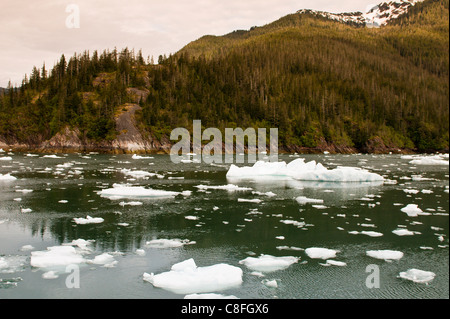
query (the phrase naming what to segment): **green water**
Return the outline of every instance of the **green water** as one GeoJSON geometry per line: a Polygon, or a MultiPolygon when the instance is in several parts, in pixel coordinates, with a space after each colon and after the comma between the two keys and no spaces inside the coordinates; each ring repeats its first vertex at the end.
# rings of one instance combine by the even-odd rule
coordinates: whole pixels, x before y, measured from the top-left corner
{"type": "MultiPolygon", "coordinates": [[[[67,154],[57,158],[30,157],[23,154],[12,154],[12,160],[0,162],[0,174],[11,173],[17,180],[0,182],[0,256],[10,265],[0,269],[0,298],[181,298],[185,296],[154,287],[143,279],[143,274],[168,272],[173,264],[193,258],[198,266],[209,266],[223,262],[243,269],[243,283],[238,287],[217,293],[247,298],[449,298],[449,193],[449,167],[413,165],[398,155],[304,155],[305,161],[316,160],[328,168],[334,168],[339,165],[365,168],[397,183],[377,185],[364,183],[308,183],[285,180],[245,181],[226,180],[228,166],[191,163],[173,164],[168,156],[156,155],[151,159],[132,159],[131,155],[107,155],[67,154]],[[66,288],[67,273],[61,272],[56,279],[43,279],[46,270],[30,266],[31,251],[45,251],[47,247],[57,246],[77,239],[94,240],[89,259],[106,252],[112,252],[117,263],[112,267],[89,264],[80,264],[80,288],[66,288]],[[161,190],[192,191],[191,195],[162,199],[139,199],[141,206],[120,206],[131,199],[111,200],[96,193],[104,188],[110,188],[115,183],[128,183],[161,190]],[[300,257],[300,261],[285,269],[265,274],[264,278],[252,275],[250,270],[238,262],[245,258],[262,254],[300,257]],[[321,247],[340,250],[335,259],[346,263],[344,267],[324,266],[324,261],[309,258],[303,250],[309,247],[321,247]],[[398,274],[411,268],[435,272],[436,278],[428,284],[422,284],[398,278],[398,274]],[[196,185],[225,185],[229,183],[251,188],[255,191],[276,193],[273,197],[255,194],[250,191],[230,192],[223,190],[200,191],[196,185]],[[187,239],[196,243],[182,247],[160,249],[146,247],[146,241],[157,239],[187,239]],[[390,249],[404,252],[404,257],[397,261],[387,262],[366,256],[366,250],[390,249]],[[368,289],[366,266],[376,264],[380,271],[380,287],[368,289]],[[122,173],[122,169],[140,170],[161,174],[147,179],[131,179],[122,173]],[[408,204],[416,204],[430,215],[410,217],[400,210],[408,204]],[[88,216],[104,218],[101,224],[77,225],[72,218],[88,216]],[[310,204],[301,205],[293,199],[299,196],[324,200],[322,208],[310,204]],[[412,236],[398,236],[391,232],[399,227],[418,232],[412,236]],[[383,233],[382,237],[372,237],[361,234],[355,235],[348,232],[365,230],[383,233]],[[266,287],[262,279],[277,280],[278,288],[266,287]],[[283,219],[304,222],[303,227],[282,223],[283,219]],[[238,198],[261,199],[261,203],[238,202],[238,198]],[[416,194],[406,193],[404,189],[419,190],[416,194]],[[32,245],[32,250],[22,250],[23,245],[32,245]],[[17,192],[21,189],[33,190],[27,193],[17,192]],[[21,212],[22,208],[30,208],[31,212],[21,212]],[[420,180],[410,178],[420,174],[420,180]],[[285,250],[286,245],[297,250],[285,250]],[[195,220],[184,217],[195,216],[195,220]]],[[[288,162],[298,157],[280,155],[279,159],[288,162]]]]}

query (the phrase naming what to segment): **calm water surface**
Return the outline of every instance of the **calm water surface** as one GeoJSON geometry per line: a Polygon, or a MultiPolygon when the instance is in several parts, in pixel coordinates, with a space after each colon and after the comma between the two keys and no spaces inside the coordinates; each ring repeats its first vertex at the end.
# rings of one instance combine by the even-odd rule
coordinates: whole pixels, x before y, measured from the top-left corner
{"type": "MultiPolygon", "coordinates": [[[[413,165],[398,155],[301,155],[306,161],[315,160],[330,169],[340,165],[365,168],[390,180],[386,184],[306,182],[283,180],[236,181],[225,178],[229,166],[191,163],[173,164],[169,156],[156,155],[151,158],[133,159],[131,155],[66,154],[52,158],[15,153],[11,161],[0,161],[0,174],[12,174],[17,180],[0,182],[0,298],[184,298],[185,294],[177,294],[158,288],[143,280],[143,273],[160,273],[169,271],[173,264],[192,258],[199,267],[223,263],[243,268],[243,282],[240,287],[216,292],[241,298],[449,298],[449,193],[449,166],[413,165]],[[88,260],[106,252],[112,254],[116,262],[113,267],[91,264],[80,264],[80,289],[66,288],[66,272],[59,272],[54,280],[41,277],[49,270],[30,266],[31,253],[79,239],[92,240],[88,260]],[[160,199],[113,199],[101,197],[98,192],[105,188],[111,188],[114,183],[128,183],[135,186],[172,191],[192,191],[191,195],[160,199]],[[286,269],[265,274],[264,278],[252,275],[252,271],[239,263],[245,257],[262,255],[301,257],[299,262],[286,269]],[[335,259],[347,263],[345,267],[325,266],[322,260],[310,259],[303,250],[309,247],[320,247],[340,250],[335,259]],[[420,284],[398,278],[398,274],[411,268],[434,272],[437,276],[430,284],[420,284]],[[366,256],[366,250],[390,249],[404,252],[404,257],[397,261],[387,262],[366,256]],[[197,185],[225,185],[230,183],[264,193],[273,192],[276,196],[271,197],[246,191],[200,190],[197,185]],[[145,243],[153,239],[178,239],[196,242],[179,248],[151,248],[145,243]],[[366,288],[366,266],[376,264],[380,270],[380,288],[366,288]],[[408,204],[416,204],[429,215],[410,217],[400,210],[408,204]],[[101,224],[76,225],[73,218],[88,216],[104,218],[101,224]],[[159,175],[136,179],[123,173],[123,169],[148,171],[159,175]],[[299,196],[324,200],[323,205],[299,204],[294,199],[299,196]],[[401,228],[416,232],[413,236],[398,236],[391,231],[401,228]],[[366,230],[384,234],[378,238],[349,232],[366,230]],[[262,279],[277,280],[278,288],[268,287],[262,283],[262,279]],[[238,198],[263,200],[259,203],[239,202],[238,198]],[[292,220],[302,222],[302,227],[280,221],[292,220]],[[131,201],[140,201],[142,206],[125,205],[131,201]]],[[[288,162],[298,157],[280,154],[279,159],[288,162]]]]}

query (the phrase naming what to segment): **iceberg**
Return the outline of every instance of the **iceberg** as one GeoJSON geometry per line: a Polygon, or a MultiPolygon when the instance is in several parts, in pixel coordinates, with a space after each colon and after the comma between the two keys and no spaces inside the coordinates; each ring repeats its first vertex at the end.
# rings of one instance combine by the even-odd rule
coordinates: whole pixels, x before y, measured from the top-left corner
{"type": "Polygon", "coordinates": [[[436,274],[432,272],[416,269],[412,268],[414,269],[410,269],[405,272],[400,272],[399,277],[400,278],[412,281],[418,283],[427,283],[431,281],[435,278],[436,274]]]}
{"type": "Polygon", "coordinates": [[[275,257],[270,255],[266,255],[262,254],[259,258],[252,257],[248,257],[238,262],[241,264],[243,264],[250,269],[254,271],[265,272],[271,272],[286,269],[291,265],[298,262],[299,257],[288,256],[282,257],[275,257]]]}
{"type": "Polygon", "coordinates": [[[201,190],[213,189],[216,190],[226,190],[230,192],[237,191],[248,191],[252,190],[252,188],[244,187],[240,187],[236,185],[231,184],[227,184],[227,185],[214,186],[206,185],[201,185],[193,186],[201,190]]]}
{"type": "Polygon", "coordinates": [[[142,197],[151,198],[155,198],[174,197],[180,194],[179,192],[168,191],[160,190],[148,189],[141,186],[131,186],[127,184],[126,185],[120,184],[113,184],[113,188],[103,189],[97,193],[102,197],[108,197],[112,199],[131,198],[142,197]]]}
{"type": "Polygon", "coordinates": [[[239,178],[244,179],[248,178],[275,177],[280,177],[304,181],[344,182],[366,182],[385,181],[382,176],[357,167],[338,167],[334,169],[327,169],[322,164],[312,161],[305,163],[305,159],[300,158],[294,160],[287,164],[286,162],[269,162],[259,161],[250,167],[239,167],[233,164],[230,167],[226,175],[229,178],[239,178]]]}
{"type": "Polygon", "coordinates": [[[318,204],[322,204],[324,201],[321,199],[316,199],[308,198],[304,196],[300,196],[294,199],[301,205],[308,204],[306,203],[318,204]]]}
{"type": "Polygon", "coordinates": [[[122,169],[120,172],[127,176],[130,176],[134,178],[145,178],[152,177],[157,175],[156,173],[152,173],[140,170],[136,170],[134,171],[127,169],[122,169]]]}
{"type": "Polygon", "coordinates": [[[35,251],[31,252],[31,256],[30,265],[34,267],[43,268],[53,267],[58,266],[66,266],[72,264],[78,264],[83,263],[86,261],[83,257],[74,247],[70,246],[53,246],[51,247],[47,247],[47,251],[35,251]]]}
{"type": "Polygon", "coordinates": [[[410,217],[416,217],[419,215],[424,215],[424,214],[428,215],[430,213],[425,213],[419,208],[417,204],[408,204],[407,206],[402,208],[401,211],[405,213],[410,217]]]}
{"type": "Polygon", "coordinates": [[[8,181],[17,180],[17,178],[11,175],[9,174],[11,173],[6,173],[8,174],[0,174],[0,181],[8,181]]]}
{"type": "Polygon", "coordinates": [[[12,157],[8,156],[6,157],[0,157],[0,161],[11,161],[12,159],[12,157]]]}
{"type": "Polygon", "coordinates": [[[448,158],[448,156],[446,157],[442,155],[433,155],[431,156],[421,156],[417,157],[409,162],[410,164],[419,165],[444,165],[449,166],[449,161],[444,159],[444,158],[448,158]]]}
{"type": "Polygon", "coordinates": [[[324,248],[312,247],[313,248],[309,248],[305,249],[305,252],[310,258],[315,259],[321,259],[326,260],[331,259],[336,257],[336,255],[339,251],[331,249],[324,248]]]}
{"type": "Polygon", "coordinates": [[[401,259],[404,255],[404,253],[400,251],[390,250],[368,250],[370,251],[366,251],[366,255],[370,257],[387,261],[397,260],[401,259]]]}
{"type": "Polygon", "coordinates": [[[105,220],[104,219],[99,217],[95,218],[92,217],[88,215],[86,218],[73,218],[74,222],[77,224],[94,224],[101,223],[105,220]]]}
{"type": "Polygon", "coordinates": [[[406,229],[396,229],[391,232],[399,236],[411,236],[417,234],[421,234],[420,232],[414,231],[410,231],[406,229]]]}
{"type": "Polygon", "coordinates": [[[204,267],[197,267],[193,259],[189,259],[173,265],[170,271],[155,275],[146,273],[143,274],[143,280],[149,282],[155,287],[161,288],[177,294],[192,294],[207,293],[229,289],[239,287],[243,282],[242,277],[243,273],[241,268],[222,263],[204,267]]]}

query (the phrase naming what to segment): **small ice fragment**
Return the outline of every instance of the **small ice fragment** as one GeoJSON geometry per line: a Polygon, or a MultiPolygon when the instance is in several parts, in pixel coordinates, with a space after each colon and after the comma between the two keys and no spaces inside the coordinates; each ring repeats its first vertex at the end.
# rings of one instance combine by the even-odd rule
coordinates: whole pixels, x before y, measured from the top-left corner
{"type": "Polygon", "coordinates": [[[77,224],[95,224],[104,222],[104,219],[99,217],[96,217],[94,218],[88,215],[86,218],[73,218],[74,222],[77,224]]]}
{"type": "Polygon", "coordinates": [[[404,255],[403,252],[399,251],[391,250],[368,250],[370,251],[366,251],[366,255],[373,258],[389,261],[392,260],[397,260],[401,259],[404,255]]]}
{"type": "Polygon", "coordinates": [[[310,258],[315,259],[321,259],[325,260],[335,258],[338,251],[336,250],[324,248],[313,247],[311,248],[306,248],[305,252],[310,258]]]}
{"type": "Polygon", "coordinates": [[[418,283],[428,283],[434,279],[436,275],[435,273],[427,271],[425,271],[412,268],[414,269],[410,269],[405,272],[400,272],[399,277],[403,279],[409,280],[418,283]]]}
{"type": "Polygon", "coordinates": [[[276,257],[269,255],[265,255],[263,254],[257,258],[253,257],[248,257],[238,262],[241,264],[243,264],[250,269],[255,271],[266,272],[271,272],[288,268],[291,265],[298,262],[299,258],[291,256],[280,257],[276,257]]]}

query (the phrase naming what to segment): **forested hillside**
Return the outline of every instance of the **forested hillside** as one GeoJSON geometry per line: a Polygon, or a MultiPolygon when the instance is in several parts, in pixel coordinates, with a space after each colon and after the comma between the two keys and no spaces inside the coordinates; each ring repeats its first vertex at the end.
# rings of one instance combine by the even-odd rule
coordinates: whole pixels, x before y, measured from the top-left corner
{"type": "Polygon", "coordinates": [[[76,54],[70,58],[64,57],[50,70],[35,67],[19,88],[10,88],[0,99],[0,140],[8,144],[38,145],[66,127],[77,128],[83,137],[95,141],[113,140],[117,134],[114,117],[128,101],[137,103],[143,108],[137,114],[139,129],[157,139],[167,137],[172,129],[179,127],[191,128],[193,119],[200,119],[204,127],[217,127],[222,130],[226,127],[275,127],[279,129],[279,146],[288,151],[329,147],[337,152],[351,150],[369,152],[397,149],[409,149],[417,151],[434,151],[449,150],[449,43],[448,0],[427,0],[412,7],[407,14],[379,29],[356,27],[306,13],[291,14],[263,27],[254,27],[247,31],[237,31],[221,37],[207,36],[191,43],[172,56],[159,58],[157,65],[130,49],[76,54]],[[144,92],[136,99],[135,91],[144,92]]]}

